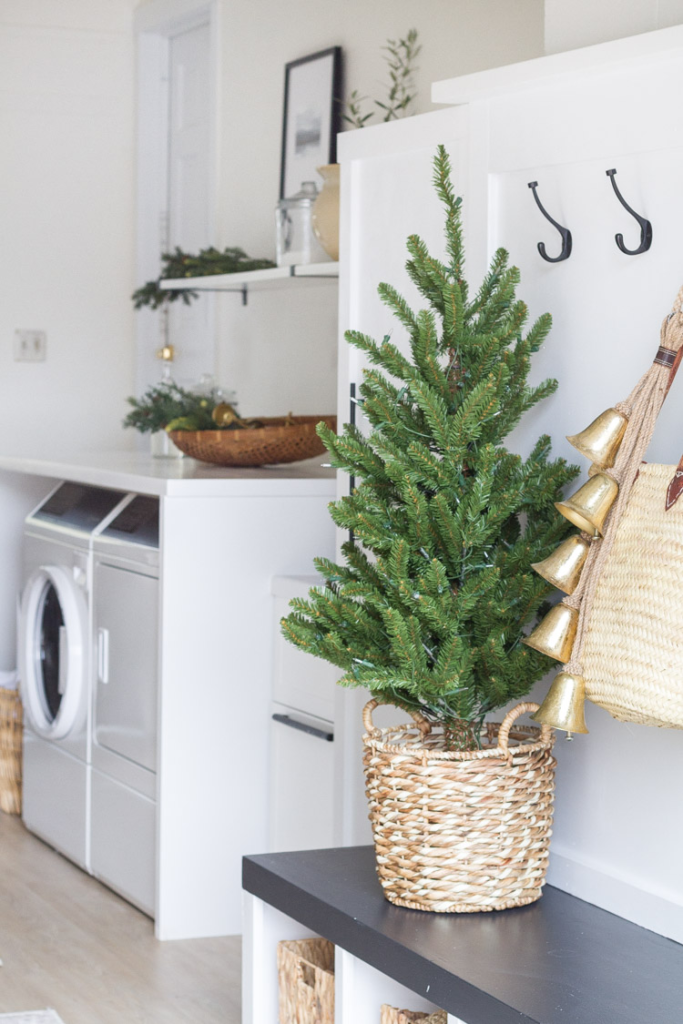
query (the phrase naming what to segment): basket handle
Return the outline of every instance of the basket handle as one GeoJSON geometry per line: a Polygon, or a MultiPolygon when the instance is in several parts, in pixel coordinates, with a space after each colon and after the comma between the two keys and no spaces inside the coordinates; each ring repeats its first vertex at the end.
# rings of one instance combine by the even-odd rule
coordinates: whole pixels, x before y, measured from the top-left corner
{"type": "MultiPolygon", "coordinates": [[[[372,720],[372,713],[376,707],[384,704],[393,706],[390,701],[384,701],[373,698],[364,706],[362,714],[363,724],[368,734],[378,736],[381,734],[381,730],[375,726],[372,720]]],[[[421,733],[424,738],[431,732],[431,724],[421,715],[416,711],[411,711],[410,714],[421,733]]]]}
{"type": "MultiPolygon", "coordinates": [[[[539,707],[538,703],[528,702],[523,702],[514,707],[505,717],[500,727],[498,735],[498,748],[506,758],[510,758],[511,756],[508,746],[509,734],[514,721],[524,713],[538,711],[539,707]]],[[[546,743],[550,741],[551,737],[551,727],[544,723],[541,725],[541,740],[546,743]]]]}

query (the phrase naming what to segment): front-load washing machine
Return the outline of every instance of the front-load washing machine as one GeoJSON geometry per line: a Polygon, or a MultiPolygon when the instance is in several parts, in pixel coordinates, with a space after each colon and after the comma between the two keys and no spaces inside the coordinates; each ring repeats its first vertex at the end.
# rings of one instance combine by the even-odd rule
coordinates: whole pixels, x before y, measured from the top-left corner
{"type": "Polygon", "coordinates": [[[23,583],[19,617],[19,662],[21,691],[25,710],[23,766],[23,819],[27,827],[84,869],[90,870],[91,713],[92,681],[92,538],[97,530],[106,524],[128,497],[122,492],[65,482],[59,485],[25,521],[23,583]]]}

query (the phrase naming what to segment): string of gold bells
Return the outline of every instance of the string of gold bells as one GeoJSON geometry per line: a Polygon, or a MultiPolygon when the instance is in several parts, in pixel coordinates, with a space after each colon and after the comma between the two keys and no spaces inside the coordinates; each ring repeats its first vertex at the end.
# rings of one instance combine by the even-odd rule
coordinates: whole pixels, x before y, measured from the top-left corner
{"type": "Polygon", "coordinates": [[[567,596],[553,608],[523,643],[564,664],[564,668],[554,679],[544,701],[532,719],[567,732],[568,740],[575,733],[588,733],[584,716],[586,688],[581,666],[581,656],[597,582],[608,554],[654,428],[654,424],[681,360],[683,337],[683,288],[677,297],[674,310],[662,324],[660,347],[652,365],[641,378],[627,399],[602,413],[582,432],[566,439],[591,462],[588,481],[568,499],[556,503],[557,510],[579,529],[579,533],[567,538],[546,560],[531,565],[535,571],[567,596]]]}

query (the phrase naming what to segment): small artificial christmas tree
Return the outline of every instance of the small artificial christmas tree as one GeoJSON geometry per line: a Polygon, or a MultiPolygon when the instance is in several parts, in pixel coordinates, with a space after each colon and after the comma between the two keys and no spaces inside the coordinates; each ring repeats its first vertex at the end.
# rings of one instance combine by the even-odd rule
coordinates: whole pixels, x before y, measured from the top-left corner
{"type": "Polygon", "coordinates": [[[325,585],[311,589],[308,600],[296,599],[282,625],[284,636],[298,647],[343,668],[342,685],[367,687],[374,696],[443,724],[449,746],[478,744],[484,715],[526,693],[549,669],[551,659],[523,645],[523,628],[534,625],[552,588],[531,569],[531,563],[545,559],[571,528],[553,507],[578,470],[561,459],[549,460],[550,438],[542,435],[526,461],[506,450],[502,443],[526,411],[557,390],[555,379],[531,388],[527,383],[531,358],[550,330],[551,318],[545,314],[523,335],[528,308],[514,297],[520,273],[508,264],[508,253],[499,249],[477,295],[470,301],[464,276],[460,199],[454,196],[447,152],[440,146],[435,161],[434,185],[446,211],[447,265],[430,255],[420,237],[409,237],[407,272],[431,307],[415,314],[392,286],[382,283],[378,292],[408,333],[412,358],[406,358],[386,336],[380,344],[357,331],[347,331],[346,340],[365,353],[374,368],[364,370],[359,403],[371,429],[368,437],[348,423],[339,437],[321,423],[319,431],[335,465],[359,481],[352,494],[330,504],[332,518],[352,539],[343,544],[344,564],[315,560],[325,585]]]}

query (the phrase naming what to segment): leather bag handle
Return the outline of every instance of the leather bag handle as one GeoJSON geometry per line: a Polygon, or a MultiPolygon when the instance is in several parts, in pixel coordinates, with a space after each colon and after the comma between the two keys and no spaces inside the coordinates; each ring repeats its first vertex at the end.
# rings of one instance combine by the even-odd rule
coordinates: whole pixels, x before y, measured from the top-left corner
{"type": "MultiPolygon", "coordinates": [[[[662,365],[670,365],[671,369],[664,399],[667,397],[683,359],[683,345],[676,353],[661,346],[654,361],[662,365]],[[668,359],[673,356],[669,363],[663,360],[668,359]]],[[[675,505],[683,491],[683,454],[667,489],[665,507],[667,512],[675,505]]]]}

